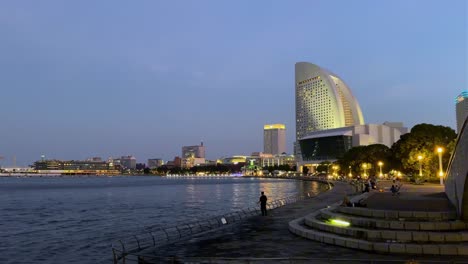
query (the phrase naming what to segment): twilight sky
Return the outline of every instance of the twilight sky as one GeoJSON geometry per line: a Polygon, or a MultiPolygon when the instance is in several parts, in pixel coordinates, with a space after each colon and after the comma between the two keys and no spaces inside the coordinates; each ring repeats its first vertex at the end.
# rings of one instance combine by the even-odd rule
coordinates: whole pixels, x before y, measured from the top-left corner
{"type": "Polygon", "coordinates": [[[113,157],[130,154],[143,163],[148,158],[170,159],[181,154],[181,146],[198,144],[202,139],[207,148],[207,158],[249,153],[263,150],[263,125],[267,123],[285,123],[287,127],[288,152],[292,152],[295,128],[294,87],[294,63],[300,61],[311,62],[334,72],[348,84],[361,106],[366,123],[382,123],[386,121],[402,121],[408,128],[422,122],[455,127],[454,98],[467,87],[468,33],[468,4],[466,0],[438,1],[425,0],[287,1],[218,1],[121,1],[109,0],[97,1],[1,0],[0,5],[0,118],[1,125],[0,155],[5,157],[0,165],[10,166],[14,155],[19,166],[25,166],[39,159],[41,154],[57,159],[85,159],[92,156],[113,157]]]}

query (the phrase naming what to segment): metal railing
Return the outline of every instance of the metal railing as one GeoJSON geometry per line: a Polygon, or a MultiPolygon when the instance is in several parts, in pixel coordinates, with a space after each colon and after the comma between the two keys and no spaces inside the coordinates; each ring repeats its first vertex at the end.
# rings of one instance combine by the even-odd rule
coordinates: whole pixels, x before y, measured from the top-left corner
{"type": "MultiPolygon", "coordinates": [[[[260,215],[260,208],[259,207],[252,207],[202,220],[165,228],[148,228],[142,233],[118,240],[112,244],[113,258],[114,264],[137,263],[144,263],[142,251],[151,248],[159,247],[198,235],[214,231],[224,227],[238,223],[245,219],[256,215],[260,215]]],[[[267,209],[271,210],[302,200],[313,197],[309,192],[305,194],[297,196],[292,196],[280,199],[267,203],[267,209]]],[[[329,184],[327,188],[332,188],[329,184]]]]}

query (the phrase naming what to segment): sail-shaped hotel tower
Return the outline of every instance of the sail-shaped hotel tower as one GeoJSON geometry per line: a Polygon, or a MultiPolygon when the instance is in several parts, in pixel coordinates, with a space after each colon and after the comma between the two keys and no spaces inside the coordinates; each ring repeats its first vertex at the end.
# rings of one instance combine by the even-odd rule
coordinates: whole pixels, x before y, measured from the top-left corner
{"type": "Polygon", "coordinates": [[[347,85],[336,75],[316,65],[305,62],[297,62],[295,66],[296,133],[296,154],[299,160],[313,156],[315,160],[319,160],[322,156],[317,153],[326,148],[337,148],[341,150],[337,155],[348,150],[351,146],[350,138],[343,137],[343,135],[337,135],[332,138],[327,137],[326,142],[320,142],[307,140],[314,132],[364,124],[364,118],[360,106],[347,85]],[[311,151],[316,153],[309,153],[311,151]]]}
{"type": "Polygon", "coordinates": [[[295,153],[298,167],[315,165],[323,161],[334,161],[341,157],[352,147],[374,144],[383,144],[389,147],[400,138],[402,134],[407,133],[407,128],[403,127],[403,122],[386,122],[382,125],[374,124],[364,124],[364,118],[359,104],[344,81],[335,74],[311,63],[303,62],[297,62],[295,67],[296,132],[295,153]]]}

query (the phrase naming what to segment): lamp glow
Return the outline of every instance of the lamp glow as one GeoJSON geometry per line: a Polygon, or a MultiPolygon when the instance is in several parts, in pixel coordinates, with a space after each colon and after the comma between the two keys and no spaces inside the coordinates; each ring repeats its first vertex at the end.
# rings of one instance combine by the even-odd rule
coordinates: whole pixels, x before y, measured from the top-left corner
{"type": "Polygon", "coordinates": [[[341,226],[346,227],[350,226],[350,223],[349,222],[337,219],[332,219],[331,218],[330,223],[337,226],[341,226]]]}

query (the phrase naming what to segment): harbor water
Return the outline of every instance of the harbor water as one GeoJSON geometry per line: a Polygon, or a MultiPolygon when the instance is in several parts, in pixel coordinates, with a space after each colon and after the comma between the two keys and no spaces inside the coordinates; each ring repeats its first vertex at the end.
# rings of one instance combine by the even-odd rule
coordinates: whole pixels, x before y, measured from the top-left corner
{"type": "Polygon", "coordinates": [[[267,179],[236,177],[220,177],[192,178],[146,176],[110,177],[0,177],[0,263],[112,263],[111,242],[141,232],[148,227],[167,227],[209,218],[213,216],[227,213],[249,207],[255,207],[261,191],[264,191],[270,201],[298,194],[308,193],[314,195],[324,190],[324,185],[314,182],[285,179],[267,179]]]}

